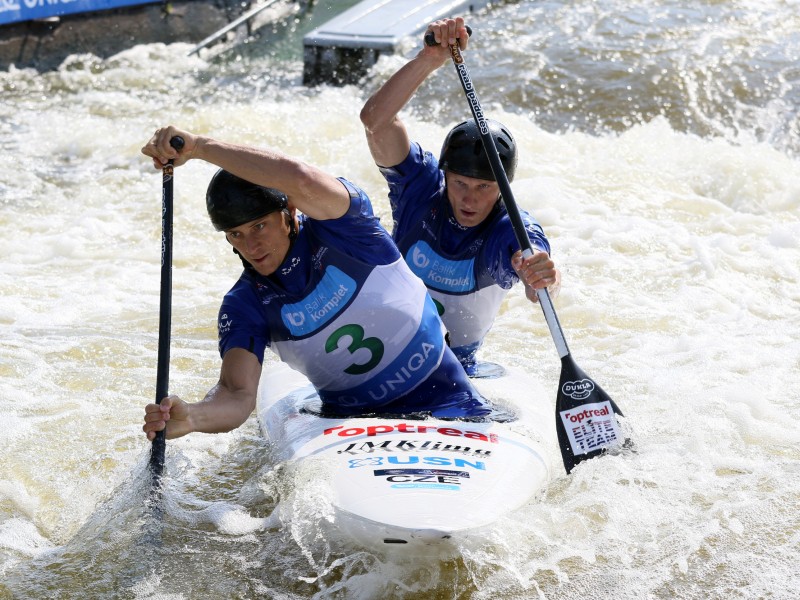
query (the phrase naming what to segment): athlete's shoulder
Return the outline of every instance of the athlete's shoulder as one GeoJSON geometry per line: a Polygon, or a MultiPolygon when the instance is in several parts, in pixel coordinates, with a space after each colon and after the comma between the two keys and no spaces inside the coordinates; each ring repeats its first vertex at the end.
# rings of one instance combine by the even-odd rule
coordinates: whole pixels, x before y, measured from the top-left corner
{"type": "Polygon", "coordinates": [[[379,166],[379,170],[388,181],[401,181],[406,179],[419,177],[423,173],[436,174],[440,172],[437,159],[431,152],[424,150],[418,142],[412,142],[408,153],[405,159],[399,164],[389,167],[385,167],[379,166]]]}
{"type": "Polygon", "coordinates": [[[235,310],[243,313],[258,312],[261,305],[268,303],[270,298],[276,295],[265,277],[258,275],[253,269],[245,269],[240,277],[223,298],[221,310],[235,310]]]}

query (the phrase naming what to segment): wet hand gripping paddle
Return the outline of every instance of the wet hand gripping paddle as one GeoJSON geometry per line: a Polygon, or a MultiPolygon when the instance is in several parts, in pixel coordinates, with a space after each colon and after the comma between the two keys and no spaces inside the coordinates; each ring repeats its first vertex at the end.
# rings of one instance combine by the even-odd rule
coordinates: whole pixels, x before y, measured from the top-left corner
{"type": "MultiPolygon", "coordinates": [[[[173,179],[174,161],[170,160],[162,169],[162,240],[159,327],[156,391],[156,402],[160,403],[168,395],[170,351],[171,319],[172,263],[173,195],[173,179]]],[[[165,458],[165,430],[157,431],[152,443],[149,465],[152,477],[153,489],[158,488],[163,471],[165,458]]],[[[170,140],[170,145],[179,152],[185,143],[182,137],[176,136],[170,140]]]]}
{"type": "MultiPolygon", "coordinates": [[[[562,367],[556,401],[556,425],[560,449],[565,469],[569,473],[578,463],[599,455],[608,450],[631,445],[629,440],[623,440],[623,435],[616,415],[624,416],[615,403],[598,384],[581,370],[572,358],[547,289],[539,289],[536,294],[561,359],[562,367]]],[[[486,151],[492,171],[499,186],[502,198],[512,223],[516,237],[524,257],[532,256],[533,250],[493,138],[490,133],[479,99],[457,43],[449,46],[453,62],[486,151]]],[[[425,37],[425,43],[430,46],[437,44],[433,34],[429,31],[425,37]]],[[[468,36],[473,32],[467,27],[468,36]]]]}

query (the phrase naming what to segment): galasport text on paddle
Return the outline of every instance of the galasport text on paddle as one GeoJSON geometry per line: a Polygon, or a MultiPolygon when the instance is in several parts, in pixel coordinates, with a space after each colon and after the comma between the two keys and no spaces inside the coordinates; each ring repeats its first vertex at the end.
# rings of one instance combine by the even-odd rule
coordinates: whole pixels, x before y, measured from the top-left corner
{"type": "MultiPolygon", "coordinates": [[[[622,416],[622,412],[602,388],[582,371],[572,358],[547,289],[538,289],[537,296],[560,357],[562,366],[556,403],[556,428],[564,466],[568,474],[580,462],[622,445],[622,434],[616,415],[622,416]]],[[[499,186],[502,198],[524,257],[532,256],[533,250],[493,138],[490,133],[482,107],[457,43],[450,45],[451,57],[481,137],[494,176],[499,186]]],[[[434,34],[429,31],[425,36],[425,43],[430,46],[436,45],[434,34]]],[[[625,447],[631,443],[626,439],[625,447]]],[[[469,36],[472,30],[467,27],[469,36]]]]}
{"type": "MultiPolygon", "coordinates": [[[[172,265],[173,213],[173,182],[174,160],[169,160],[162,170],[162,223],[160,300],[156,390],[156,403],[160,404],[163,399],[168,395],[170,351],[171,321],[172,265]]],[[[152,443],[149,465],[152,477],[153,489],[158,489],[163,471],[165,458],[165,430],[157,431],[152,443]]],[[[186,142],[179,135],[170,139],[170,145],[179,152],[186,142]]]]}

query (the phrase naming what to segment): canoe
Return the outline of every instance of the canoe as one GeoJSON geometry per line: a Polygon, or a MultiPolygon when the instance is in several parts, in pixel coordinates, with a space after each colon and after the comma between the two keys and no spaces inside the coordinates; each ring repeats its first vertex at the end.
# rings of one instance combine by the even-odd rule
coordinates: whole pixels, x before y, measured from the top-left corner
{"type": "Polygon", "coordinates": [[[477,422],[454,420],[370,417],[326,418],[319,415],[319,399],[305,377],[282,364],[265,369],[260,383],[257,411],[260,428],[274,448],[278,461],[314,461],[314,485],[328,485],[335,527],[347,538],[364,547],[411,555],[446,554],[466,543],[477,541],[490,525],[534,499],[549,482],[558,448],[552,416],[552,407],[531,379],[512,370],[495,379],[473,380],[481,394],[517,417],[509,422],[477,422]]]}

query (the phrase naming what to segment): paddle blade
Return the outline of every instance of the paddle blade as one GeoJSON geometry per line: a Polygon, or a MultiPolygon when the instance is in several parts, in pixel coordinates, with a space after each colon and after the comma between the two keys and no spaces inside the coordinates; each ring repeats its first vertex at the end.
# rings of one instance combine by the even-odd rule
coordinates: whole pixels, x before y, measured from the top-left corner
{"type": "Polygon", "coordinates": [[[610,449],[621,447],[625,441],[616,415],[622,416],[622,412],[614,402],[598,384],[584,373],[568,354],[562,358],[562,368],[556,403],[556,425],[559,444],[565,468],[568,474],[580,462],[597,456],[610,449]]]}

